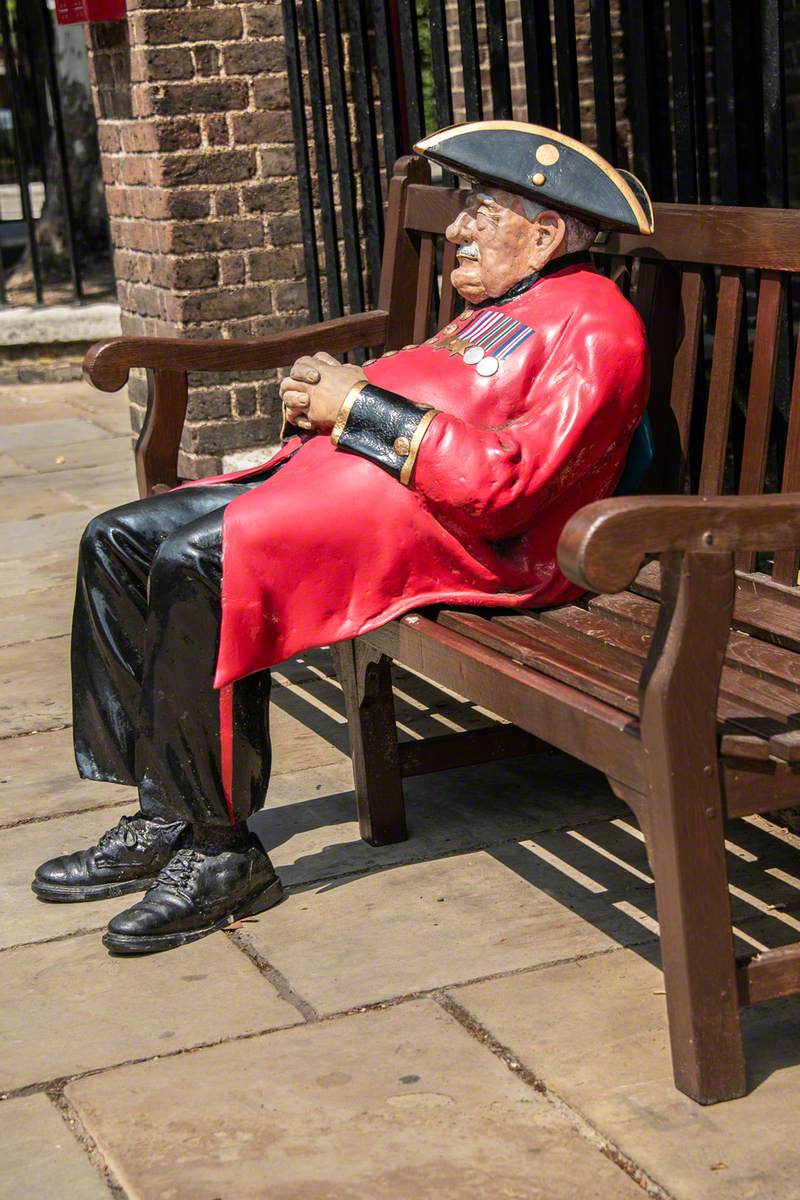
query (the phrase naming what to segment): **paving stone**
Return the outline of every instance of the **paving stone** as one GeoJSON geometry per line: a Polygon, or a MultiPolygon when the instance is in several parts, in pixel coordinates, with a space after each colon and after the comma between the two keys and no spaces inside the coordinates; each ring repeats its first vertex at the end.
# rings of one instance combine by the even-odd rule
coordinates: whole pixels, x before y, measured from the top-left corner
{"type": "MultiPolygon", "coordinates": [[[[11,397],[4,395],[3,402],[0,406],[0,427],[27,423],[68,419],[74,418],[76,410],[61,398],[55,397],[50,393],[46,395],[38,394],[38,389],[32,388],[13,392],[11,397]]],[[[7,393],[8,389],[3,388],[3,392],[7,393]]]]}
{"type": "Polygon", "coordinates": [[[797,998],[751,1009],[744,1012],[751,1093],[740,1100],[704,1108],[674,1090],[670,1068],[662,977],[657,968],[634,951],[620,950],[608,955],[457,989],[452,993],[471,1015],[549,1086],[629,1155],[676,1200],[796,1200],[800,1173],[795,1114],[800,1077],[800,1003],[797,998]]]}
{"type": "Polygon", "coordinates": [[[27,471],[34,471],[43,475],[65,472],[84,467],[91,468],[106,465],[119,465],[132,460],[132,448],[131,435],[125,436],[109,436],[102,439],[80,442],[58,443],[41,447],[20,447],[13,450],[12,460],[27,471]]]}
{"type": "Polygon", "coordinates": [[[0,1089],[9,1090],[127,1061],[171,1053],[176,1050],[294,1023],[301,1019],[294,1007],[285,1001],[223,932],[164,954],[138,957],[110,956],[103,946],[97,933],[6,951],[0,956],[5,994],[15,996],[14,1004],[5,1003],[0,1012],[0,1089]]]}
{"type": "Polygon", "coordinates": [[[18,394],[24,395],[35,403],[61,402],[83,408],[92,404],[95,397],[101,399],[115,399],[117,404],[124,401],[125,391],[113,394],[100,392],[82,379],[72,381],[32,384],[19,384],[14,387],[7,387],[3,390],[13,399],[18,394]]]}
{"type": "Polygon", "coordinates": [[[39,900],[29,888],[36,867],[48,859],[93,845],[103,832],[115,824],[122,812],[136,810],[134,804],[124,807],[66,816],[0,830],[0,948],[38,941],[83,931],[102,929],[112,916],[136,900],[137,896],[81,903],[50,903],[39,900]]]}
{"type": "Polygon", "coordinates": [[[346,877],[292,892],[282,905],[243,927],[241,936],[289,979],[294,987],[320,1012],[328,1013],[411,993],[586,954],[651,935],[602,897],[588,896],[567,877],[548,892],[536,886],[525,858],[535,861],[529,850],[514,846],[391,867],[356,877],[346,877]]]}
{"type": "Polygon", "coordinates": [[[2,539],[0,543],[0,560],[13,560],[22,557],[34,557],[52,550],[67,549],[77,550],[79,539],[92,513],[86,509],[74,509],[66,511],[62,510],[36,518],[8,521],[2,524],[2,539]]]}
{"type": "Polygon", "coordinates": [[[0,1143],[3,1147],[3,1161],[0,1173],[0,1200],[21,1200],[25,1198],[65,1197],[71,1200],[109,1200],[110,1194],[98,1171],[91,1163],[64,1120],[46,1096],[38,1094],[4,1102],[0,1107],[0,1143]]]}
{"type": "Polygon", "coordinates": [[[0,728],[4,737],[54,728],[71,722],[71,702],[69,694],[69,637],[58,637],[30,644],[11,645],[0,648],[0,728]]]}
{"type": "Polygon", "coordinates": [[[57,587],[6,598],[3,603],[0,619],[0,646],[11,645],[23,642],[31,642],[66,635],[70,631],[74,583],[63,583],[57,587]]]}
{"type": "Polygon", "coordinates": [[[25,467],[10,456],[6,454],[0,454],[0,478],[4,479],[11,477],[21,476],[27,473],[25,467]]]}
{"type": "Polygon", "coordinates": [[[45,516],[86,507],[80,500],[50,487],[37,475],[28,475],[22,478],[0,479],[0,528],[9,522],[29,521],[38,520],[45,516]]]}
{"type": "Polygon", "coordinates": [[[116,393],[104,393],[83,382],[77,382],[71,386],[69,393],[64,393],[64,398],[74,411],[81,413],[88,420],[102,428],[124,435],[131,435],[129,406],[126,388],[116,393]]]}
{"type": "Polygon", "coordinates": [[[313,767],[345,762],[349,765],[346,735],[340,725],[335,724],[334,740],[323,735],[303,718],[305,709],[320,691],[324,691],[326,684],[317,682],[308,684],[300,700],[293,689],[273,685],[270,709],[270,728],[273,750],[272,777],[313,767]]]}
{"type": "Polygon", "coordinates": [[[59,586],[68,585],[74,587],[78,542],[77,537],[72,543],[57,550],[48,551],[29,558],[21,557],[4,561],[0,570],[0,599],[21,596],[59,586]]]}
{"type": "MultiPolygon", "coordinates": [[[[541,880],[551,869],[512,843],[558,825],[596,821],[620,810],[600,776],[563,755],[539,755],[511,762],[483,765],[405,781],[409,839],[395,845],[374,847],[361,840],[358,830],[351,764],[344,756],[338,763],[273,777],[265,809],[249,822],[271,854],[286,886],[296,887],[345,874],[387,869],[398,864],[429,859],[490,845],[497,847],[496,853],[511,858],[541,880]]],[[[281,762],[281,743],[275,745],[275,762],[281,762]]]]}
{"type": "Polygon", "coordinates": [[[76,468],[43,475],[30,476],[41,483],[46,482],[49,488],[66,499],[79,504],[91,514],[134,501],[138,498],[138,494],[133,457],[128,453],[121,456],[123,461],[76,468]]]}
{"type": "Polygon", "coordinates": [[[64,728],[50,732],[7,739],[0,744],[0,827],[36,818],[40,819],[83,810],[124,803],[132,810],[137,805],[135,789],[114,784],[82,780],[78,776],[73,754],[71,728],[64,728]]]}
{"type": "Polygon", "coordinates": [[[18,451],[93,441],[108,438],[110,434],[86,420],[75,417],[66,417],[62,419],[20,423],[0,427],[0,452],[7,452],[18,458],[18,451]]]}
{"type": "Polygon", "coordinates": [[[66,1092],[124,1188],[132,1197],[168,1197],[172,1200],[259,1200],[268,1194],[272,1200],[410,1200],[475,1200],[478,1196],[518,1200],[626,1200],[643,1194],[634,1182],[573,1131],[553,1109],[431,1001],[423,1001],[216,1047],[164,1061],[131,1066],[71,1083],[66,1092]]]}

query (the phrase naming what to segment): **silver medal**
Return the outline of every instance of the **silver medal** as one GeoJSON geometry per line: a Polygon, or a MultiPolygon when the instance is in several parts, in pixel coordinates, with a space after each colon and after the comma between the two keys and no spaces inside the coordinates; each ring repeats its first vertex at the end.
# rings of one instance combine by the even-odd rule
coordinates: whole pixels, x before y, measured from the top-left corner
{"type": "Polygon", "coordinates": [[[478,363],[476,369],[478,374],[485,377],[491,376],[497,372],[499,365],[499,361],[494,357],[489,355],[482,358],[478,363]]]}
{"type": "Polygon", "coordinates": [[[468,348],[464,354],[464,362],[469,365],[473,365],[482,362],[480,361],[484,358],[485,352],[482,347],[473,345],[468,348]]]}

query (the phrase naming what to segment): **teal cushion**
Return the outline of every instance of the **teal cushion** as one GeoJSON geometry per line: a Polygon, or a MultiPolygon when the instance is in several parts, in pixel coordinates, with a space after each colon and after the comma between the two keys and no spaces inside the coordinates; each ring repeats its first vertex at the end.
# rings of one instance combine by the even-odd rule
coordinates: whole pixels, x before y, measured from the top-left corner
{"type": "Polygon", "coordinates": [[[646,412],[633,434],[623,472],[615,494],[623,496],[636,494],[653,461],[655,449],[651,422],[646,412]]]}

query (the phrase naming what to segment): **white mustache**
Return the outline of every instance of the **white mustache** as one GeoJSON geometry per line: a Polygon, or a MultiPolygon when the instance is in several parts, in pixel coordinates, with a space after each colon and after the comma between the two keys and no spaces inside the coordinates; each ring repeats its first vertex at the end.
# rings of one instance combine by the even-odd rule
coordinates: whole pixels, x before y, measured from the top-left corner
{"type": "Polygon", "coordinates": [[[479,247],[474,243],[467,243],[460,244],[455,257],[478,261],[480,258],[479,247]]]}

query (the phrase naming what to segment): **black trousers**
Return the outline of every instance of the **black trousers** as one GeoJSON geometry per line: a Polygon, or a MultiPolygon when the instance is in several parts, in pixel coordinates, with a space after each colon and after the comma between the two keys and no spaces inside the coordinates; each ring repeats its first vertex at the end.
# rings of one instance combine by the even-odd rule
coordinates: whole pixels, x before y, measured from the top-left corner
{"type": "Polygon", "coordinates": [[[226,505],[245,490],[265,483],[264,476],[241,483],[200,486],[170,492],[113,509],[91,520],[81,541],[72,635],[72,675],[75,754],[79,772],[85,778],[137,785],[143,813],[217,829],[241,822],[263,805],[271,771],[268,721],[269,672],[261,672],[236,683],[224,699],[232,738],[227,789],[221,747],[220,692],[213,687],[221,624],[222,520],[226,505]]]}

